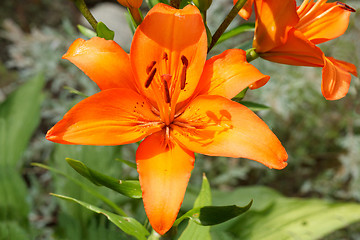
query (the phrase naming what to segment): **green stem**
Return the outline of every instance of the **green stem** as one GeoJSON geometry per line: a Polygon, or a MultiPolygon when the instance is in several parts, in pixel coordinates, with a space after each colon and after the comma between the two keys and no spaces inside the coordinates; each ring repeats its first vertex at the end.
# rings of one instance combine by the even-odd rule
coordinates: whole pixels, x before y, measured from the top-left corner
{"type": "Polygon", "coordinates": [[[142,20],[142,18],[140,14],[139,8],[137,8],[129,7],[129,11],[133,18],[136,24],[136,27],[141,24],[142,20]]]}
{"type": "Polygon", "coordinates": [[[261,56],[255,51],[257,49],[253,48],[249,48],[251,49],[246,50],[246,58],[247,62],[250,62],[254,60],[259,57],[261,56]]]}
{"type": "Polygon", "coordinates": [[[96,31],[96,27],[98,22],[96,20],[87,7],[85,1],[83,0],[72,0],[75,4],[76,6],[82,14],[90,24],[95,31],[96,31]]]}
{"type": "Polygon", "coordinates": [[[175,8],[179,9],[181,0],[170,0],[170,5],[175,8]]]}
{"type": "Polygon", "coordinates": [[[238,1],[233,7],[222,23],[216,31],[212,38],[211,44],[210,45],[208,49],[208,52],[213,48],[218,40],[225,31],[230,24],[241,9],[245,4],[247,0],[238,0],[238,1]]]}

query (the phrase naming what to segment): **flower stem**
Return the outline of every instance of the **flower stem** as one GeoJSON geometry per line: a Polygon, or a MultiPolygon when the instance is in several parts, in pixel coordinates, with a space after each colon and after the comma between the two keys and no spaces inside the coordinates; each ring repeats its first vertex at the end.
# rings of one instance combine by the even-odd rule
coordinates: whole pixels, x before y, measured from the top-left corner
{"type": "Polygon", "coordinates": [[[129,7],[129,11],[133,18],[136,24],[136,28],[142,21],[142,18],[139,11],[139,8],[137,8],[129,7]]]}
{"type": "Polygon", "coordinates": [[[179,9],[181,0],[170,0],[170,5],[175,8],[179,9]]]}
{"type": "Polygon", "coordinates": [[[247,49],[246,52],[246,58],[247,62],[250,62],[254,60],[259,57],[260,57],[258,53],[255,50],[257,49],[253,48],[249,48],[251,49],[247,49]]]}
{"type": "Polygon", "coordinates": [[[87,7],[86,4],[84,0],[72,0],[75,4],[76,6],[82,14],[90,24],[95,31],[96,31],[96,27],[98,23],[87,7]]]}
{"type": "Polygon", "coordinates": [[[212,38],[211,44],[210,45],[208,49],[208,52],[213,48],[218,40],[225,31],[230,24],[241,9],[245,4],[247,0],[238,0],[236,4],[233,7],[222,23],[216,31],[212,38]]]}

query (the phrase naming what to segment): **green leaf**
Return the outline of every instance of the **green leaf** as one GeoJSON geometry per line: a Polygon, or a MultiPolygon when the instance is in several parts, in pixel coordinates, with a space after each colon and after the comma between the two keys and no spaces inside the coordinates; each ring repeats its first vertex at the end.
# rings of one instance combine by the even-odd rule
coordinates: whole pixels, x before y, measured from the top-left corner
{"type": "Polygon", "coordinates": [[[330,203],[326,201],[317,199],[312,199],[308,200],[295,198],[286,198],[282,197],[277,199],[273,205],[266,209],[260,212],[254,211],[250,211],[245,215],[238,218],[228,230],[237,236],[237,239],[251,239],[274,240],[282,239],[286,240],[297,239],[320,239],[334,231],[342,228],[352,223],[360,221],[360,204],[350,203],[330,203]]]}
{"type": "Polygon", "coordinates": [[[207,226],[216,225],[222,223],[238,216],[245,212],[251,207],[252,203],[252,200],[247,206],[241,207],[235,205],[225,206],[207,206],[199,208],[195,208],[189,211],[182,216],[177,221],[181,219],[182,220],[186,218],[188,218],[200,225],[207,226]]]}
{"type": "Polygon", "coordinates": [[[131,180],[119,180],[103,174],[96,171],[88,167],[80,161],[68,158],[66,160],[70,166],[80,174],[89,180],[93,183],[97,185],[102,185],[131,198],[141,198],[142,194],[140,186],[139,181],[131,180]]]}
{"type": "Polygon", "coordinates": [[[161,3],[163,3],[169,5],[169,2],[166,0],[146,0],[147,6],[148,4],[149,9],[153,8],[156,4],[161,3]]]}
{"type": "Polygon", "coordinates": [[[27,82],[11,93],[5,101],[0,104],[0,222],[5,221],[17,221],[20,227],[27,230],[29,225],[28,214],[29,214],[28,193],[27,188],[18,168],[18,166],[23,166],[19,162],[28,144],[30,139],[39,123],[40,119],[40,109],[43,98],[42,90],[44,83],[44,76],[40,74],[27,82]]]}
{"type": "Polygon", "coordinates": [[[81,34],[82,33],[85,37],[90,38],[97,36],[96,32],[95,32],[92,30],[83,26],[78,24],[77,27],[81,34]]]}
{"type": "Polygon", "coordinates": [[[240,103],[241,104],[245,106],[251,110],[254,111],[267,110],[271,108],[265,105],[253,102],[247,101],[242,101],[235,98],[231,99],[233,100],[240,103]]]}
{"type": "Polygon", "coordinates": [[[64,86],[64,89],[68,90],[70,93],[78,95],[84,98],[90,97],[89,96],[69,86],[64,86]]]}
{"type": "Polygon", "coordinates": [[[98,22],[97,27],[96,25],[96,30],[97,36],[103,38],[107,40],[113,40],[114,38],[114,31],[110,30],[103,22],[98,22]]]}
{"type": "Polygon", "coordinates": [[[233,98],[233,100],[238,102],[242,100],[246,95],[247,91],[248,91],[249,87],[247,87],[244,89],[233,98]],[[234,100],[235,99],[237,100],[234,100]]]}
{"type": "Polygon", "coordinates": [[[123,163],[134,169],[138,169],[137,168],[136,162],[135,164],[134,162],[122,159],[116,158],[115,160],[123,163]]]}
{"type": "Polygon", "coordinates": [[[103,214],[104,215],[113,223],[123,231],[128,234],[133,236],[137,239],[142,240],[146,240],[146,236],[148,236],[149,232],[137,221],[133,218],[120,216],[102,209],[95,206],[79,200],[69,197],[61,195],[56,194],[52,194],[53,196],[70,201],[72,201],[79,204],[88,209],[99,214],[103,214]]]}
{"type": "Polygon", "coordinates": [[[28,233],[15,221],[4,221],[0,222],[0,239],[3,240],[18,240],[31,239],[28,233]]]}
{"type": "Polygon", "coordinates": [[[229,31],[224,33],[219,39],[217,42],[217,44],[218,44],[233,37],[245,32],[250,32],[255,30],[255,23],[244,23],[229,31]]]}
{"type": "Polygon", "coordinates": [[[32,163],[33,166],[35,166],[43,168],[53,172],[61,175],[65,177],[74,183],[79,186],[87,192],[99,199],[109,206],[119,214],[126,216],[125,212],[113,202],[106,197],[96,191],[80,181],[57,169],[47,166],[43,164],[37,163],[32,163]]]}
{"type": "Polygon", "coordinates": [[[132,15],[131,16],[130,12],[126,12],[125,14],[126,20],[132,33],[133,34],[134,34],[136,29],[134,25],[134,21],[132,15]]]}
{"type": "Polygon", "coordinates": [[[44,84],[44,78],[42,74],[38,75],[21,86],[8,97],[4,102],[0,104],[0,165],[4,165],[7,164],[16,167],[23,153],[27,146],[32,135],[40,121],[40,107],[44,96],[41,92],[44,84]]]}
{"type": "MultiPolygon", "coordinates": [[[[202,226],[192,221],[189,221],[188,225],[181,235],[179,239],[177,240],[195,240],[200,239],[205,240],[209,240],[211,239],[210,232],[210,227],[208,226],[202,226]]],[[[203,180],[201,189],[199,194],[194,204],[194,208],[197,208],[211,205],[212,204],[211,193],[210,185],[204,173],[203,178],[203,180]]],[[[179,224],[180,222],[176,223],[179,224]]]]}

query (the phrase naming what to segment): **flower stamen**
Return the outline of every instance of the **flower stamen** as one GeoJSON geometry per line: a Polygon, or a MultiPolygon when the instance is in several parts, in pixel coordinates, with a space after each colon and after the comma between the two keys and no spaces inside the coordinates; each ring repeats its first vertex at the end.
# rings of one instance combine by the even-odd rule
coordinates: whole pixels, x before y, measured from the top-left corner
{"type": "Polygon", "coordinates": [[[166,103],[170,103],[171,100],[170,95],[168,84],[167,80],[170,75],[170,77],[171,79],[171,75],[167,74],[166,74],[161,76],[163,81],[164,90],[165,94],[164,97],[165,95],[165,101],[166,103]]]}
{"type": "Polygon", "coordinates": [[[149,74],[155,65],[156,63],[156,61],[152,61],[147,67],[146,69],[146,73],[149,74]]]}
{"type": "Polygon", "coordinates": [[[145,83],[145,88],[148,88],[149,87],[151,83],[154,78],[155,74],[157,70],[157,68],[153,68],[150,73],[145,83]]]}
{"type": "Polygon", "coordinates": [[[181,59],[183,65],[182,70],[180,77],[181,85],[181,90],[183,90],[185,88],[186,84],[186,76],[188,64],[188,59],[183,55],[182,54],[181,59]]]}

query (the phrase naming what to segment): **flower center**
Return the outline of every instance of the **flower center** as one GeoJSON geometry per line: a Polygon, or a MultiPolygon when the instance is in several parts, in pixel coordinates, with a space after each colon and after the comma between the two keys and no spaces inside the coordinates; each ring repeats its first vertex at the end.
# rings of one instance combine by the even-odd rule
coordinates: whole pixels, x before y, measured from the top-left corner
{"type": "Polygon", "coordinates": [[[186,79],[187,71],[189,63],[188,59],[183,55],[175,57],[169,56],[165,51],[159,61],[152,60],[146,69],[147,77],[145,84],[145,89],[151,89],[154,95],[156,102],[156,114],[158,113],[162,122],[164,122],[166,126],[170,125],[174,119],[176,114],[176,105],[180,95],[180,91],[185,91],[186,84],[186,79]],[[175,64],[170,64],[172,60],[175,64]]]}

